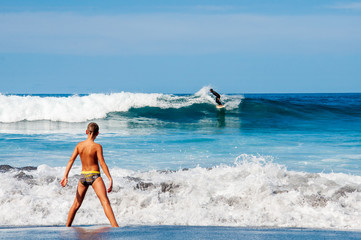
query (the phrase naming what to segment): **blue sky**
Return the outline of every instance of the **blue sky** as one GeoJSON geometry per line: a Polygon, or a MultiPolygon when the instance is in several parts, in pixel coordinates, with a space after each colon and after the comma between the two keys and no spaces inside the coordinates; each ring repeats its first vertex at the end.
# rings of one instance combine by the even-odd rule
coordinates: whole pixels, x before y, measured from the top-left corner
{"type": "Polygon", "coordinates": [[[103,1],[81,0],[77,1],[35,0],[30,1],[2,0],[0,4],[0,93],[87,93],[102,92],[107,93],[124,91],[139,92],[194,93],[204,86],[209,85],[224,93],[346,92],[361,92],[361,1],[328,0],[276,1],[237,0],[207,1],[194,0],[190,1],[103,1]]]}

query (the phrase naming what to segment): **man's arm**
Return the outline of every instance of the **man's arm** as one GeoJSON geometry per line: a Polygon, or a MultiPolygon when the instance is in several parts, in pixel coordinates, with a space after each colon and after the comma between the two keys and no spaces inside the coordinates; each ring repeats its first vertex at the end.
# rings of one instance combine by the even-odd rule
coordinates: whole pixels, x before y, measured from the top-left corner
{"type": "Polygon", "coordinates": [[[105,174],[108,177],[109,181],[109,188],[107,190],[108,193],[112,191],[112,184],[113,186],[112,178],[110,174],[109,170],[105,162],[103,155],[103,150],[101,145],[99,143],[98,147],[99,146],[97,150],[97,156],[99,163],[105,174]]]}
{"type": "Polygon", "coordinates": [[[79,153],[78,150],[78,145],[77,145],[74,150],[72,155],[66,167],[65,173],[63,179],[61,180],[61,184],[64,188],[67,184],[68,180],[68,175],[73,164],[79,153]]]}

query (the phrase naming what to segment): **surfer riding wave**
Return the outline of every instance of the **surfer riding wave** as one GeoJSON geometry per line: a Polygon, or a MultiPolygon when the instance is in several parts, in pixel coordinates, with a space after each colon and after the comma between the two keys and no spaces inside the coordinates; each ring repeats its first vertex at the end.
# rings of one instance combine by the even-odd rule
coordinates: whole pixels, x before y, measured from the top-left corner
{"type": "Polygon", "coordinates": [[[212,89],[210,89],[210,91],[216,98],[216,100],[215,100],[218,105],[219,106],[223,106],[223,105],[220,100],[221,97],[220,94],[219,94],[215,91],[212,89]]]}

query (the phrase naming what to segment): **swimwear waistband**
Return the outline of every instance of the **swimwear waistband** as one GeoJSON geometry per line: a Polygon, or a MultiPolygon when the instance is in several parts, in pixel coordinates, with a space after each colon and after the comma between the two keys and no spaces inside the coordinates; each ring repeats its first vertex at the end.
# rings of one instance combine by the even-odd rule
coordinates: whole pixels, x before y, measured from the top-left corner
{"type": "Polygon", "coordinates": [[[81,174],[92,174],[90,173],[100,174],[100,171],[82,171],[81,174]]]}

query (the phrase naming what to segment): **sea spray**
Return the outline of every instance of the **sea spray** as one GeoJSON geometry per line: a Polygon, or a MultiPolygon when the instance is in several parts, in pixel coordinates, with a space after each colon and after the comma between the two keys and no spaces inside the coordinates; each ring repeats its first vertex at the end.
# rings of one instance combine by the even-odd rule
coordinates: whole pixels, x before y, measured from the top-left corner
{"type": "MultiPolygon", "coordinates": [[[[110,170],[114,180],[114,188],[109,197],[118,222],[123,225],[135,224],[158,225],[193,225],[296,227],[319,228],[360,229],[361,223],[360,211],[361,189],[361,177],[338,173],[313,173],[289,171],[283,166],[274,163],[266,157],[249,155],[241,155],[233,165],[221,165],[210,168],[197,167],[188,169],[140,172],[115,167],[110,170]]],[[[76,166],[72,169],[67,187],[62,188],[59,183],[65,167],[51,167],[42,164],[35,170],[10,169],[1,173],[0,192],[0,226],[19,225],[65,225],[67,214],[75,196],[75,192],[79,177],[80,167],[76,166]]],[[[109,224],[93,190],[89,190],[82,206],[76,216],[74,224],[109,224]]],[[[106,184],[108,179],[102,174],[106,184]]]]}

